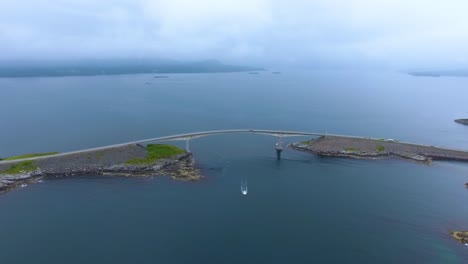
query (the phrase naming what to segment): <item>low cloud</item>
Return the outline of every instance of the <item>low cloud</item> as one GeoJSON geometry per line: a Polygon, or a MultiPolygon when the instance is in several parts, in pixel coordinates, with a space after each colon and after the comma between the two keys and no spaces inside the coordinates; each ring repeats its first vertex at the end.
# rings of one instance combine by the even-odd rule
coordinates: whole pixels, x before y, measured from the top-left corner
{"type": "Polygon", "coordinates": [[[0,2],[0,59],[84,58],[139,57],[189,59],[217,58],[229,62],[242,62],[258,64],[321,65],[376,65],[393,68],[434,66],[453,67],[467,66],[468,58],[468,18],[465,13],[468,8],[468,2],[461,0],[431,1],[337,0],[297,1],[262,0],[167,0],[163,1],[137,0],[98,1],[84,0],[30,0],[27,4],[22,1],[0,2]]]}

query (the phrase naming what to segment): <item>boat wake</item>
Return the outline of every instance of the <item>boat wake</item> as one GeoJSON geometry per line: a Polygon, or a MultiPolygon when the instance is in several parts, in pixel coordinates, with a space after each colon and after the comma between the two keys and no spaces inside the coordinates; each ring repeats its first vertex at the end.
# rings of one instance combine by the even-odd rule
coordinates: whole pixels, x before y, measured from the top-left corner
{"type": "Polygon", "coordinates": [[[248,190],[247,181],[241,181],[241,187],[240,187],[242,195],[246,195],[248,194],[248,190]]]}

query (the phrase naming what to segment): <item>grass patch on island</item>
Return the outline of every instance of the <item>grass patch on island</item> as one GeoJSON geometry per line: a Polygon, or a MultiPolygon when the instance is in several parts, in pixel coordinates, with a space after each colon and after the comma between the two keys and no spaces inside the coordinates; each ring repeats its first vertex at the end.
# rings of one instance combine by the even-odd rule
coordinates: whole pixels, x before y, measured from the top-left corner
{"type": "Polygon", "coordinates": [[[343,149],[346,151],[353,152],[359,152],[359,149],[350,147],[351,148],[347,148],[343,149]]]}
{"type": "Polygon", "coordinates": [[[152,164],[156,161],[160,159],[169,158],[173,157],[177,155],[185,153],[185,150],[182,149],[172,145],[162,144],[148,144],[146,148],[147,152],[147,157],[145,158],[135,158],[127,161],[126,164],[137,165],[147,165],[152,164]]]}
{"type": "Polygon", "coordinates": [[[37,153],[27,154],[5,158],[3,160],[7,161],[10,160],[14,160],[30,158],[37,157],[52,155],[60,153],[58,152],[48,152],[46,153],[37,153]]]}
{"type": "Polygon", "coordinates": [[[386,149],[384,147],[379,145],[379,146],[376,147],[376,151],[381,152],[382,152],[386,149]]]}
{"type": "Polygon", "coordinates": [[[14,174],[25,173],[33,171],[34,171],[39,167],[32,161],[24,161],[13,165],[8,169],[2,172],[2,174],[14,174]]]}

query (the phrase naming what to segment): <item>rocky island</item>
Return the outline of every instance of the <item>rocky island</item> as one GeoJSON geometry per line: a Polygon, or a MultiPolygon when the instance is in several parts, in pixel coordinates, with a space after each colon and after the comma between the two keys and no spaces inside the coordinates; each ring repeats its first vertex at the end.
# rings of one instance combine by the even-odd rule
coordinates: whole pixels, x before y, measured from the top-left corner
{"type": "Polygon", "coordinates": [[[30,154],[7,158],[0,161],[0,192],[8,191],[28,183],[36,182],[45,177],[58,177],[76,175],[107,175],[143,177],[165,175],[169,176],[177,180],[197,181],[201,178],[200,171],[195,168],[191,153],[185,151],[172,145],[158,144],[149,144],[145,146],[137,144],[129,144],[100,150],[94,150],[79,152],[73,152],[60,154],[55,152],[49,153],[30,154]]]}
{"type": "Polygon", "coordinates": [[[468,231],[452,231],[451,234],[453,238],[462,243],[468,243],[468,231]]]}
{"type": "Polygon", "coordinates": [[[468,77],[468,70],[464,69],[459,69],[457,70],[436,70],[416,71],[408,72],[409,75],[417,77],[468,77]]]}
{"type": "Polygon", "coordinates": [[[458,119],[454,120],[454,122],[465,125],[468,125],[468,119],[458,119]]]}
{"type": "Polygon", "coordinates": [[[419,162],[430,163],[434,160],[447,160],[468,161],[468,152],[464,151],[454,150],[422,145],[407,143],[402,143],[392,139],[378,139],[351,137],[330,136],[322,136],[316,139],[304,142],[291,144],[290,147],[293,149],[307,152],[323,156],[342,157],[369,159],[396,158],[408,159],[419,162]]]}

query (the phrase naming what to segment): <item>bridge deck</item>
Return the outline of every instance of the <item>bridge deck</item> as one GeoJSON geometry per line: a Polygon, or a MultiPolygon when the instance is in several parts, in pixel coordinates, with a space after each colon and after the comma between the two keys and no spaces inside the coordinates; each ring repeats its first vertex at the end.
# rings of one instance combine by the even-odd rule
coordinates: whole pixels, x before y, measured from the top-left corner
{"type": "Polygon", "coordinates": [[[0,161],[0,164],[15,163],[20,161],[45,159],[51,157],[57,157],[69,155],[82,153],[99,151],[111,149],[129,145],[149,143],[150,142],[172,141],[183,140],[188,140],[206,136],[214,135],[229,134],[247,133],[256,134],[260,134],[278,137],[305,136],[320,136],[325,135],[320,133],[301,132],[293,131],[271,130],[247,129],[236,129],[234,130],[224,130],[206,131],[189,133],[172,135],[168,136],[158,137],[146,139],[111,145],[99,147],[84,149],[75,151],[65,152],[53,155],[37,157],[22,159],[7,161],[0,161]]]}
{"type": "MultiPolygon", "coordinates": [[[[129,145],[140,144],[151,142],[171,141],[180,140],[189,140],[201,137],[213,135],[246,133],[257,134],[279,137],[306,136],[330,136],[346,138],[368,139],[369,138],[354,136],[344,135],[328,134],[312,132],[302,132],[294,131],[274,130],[248,129],[234,129],[232,130],[224,130],[206,131],[189,133],[158,137],[124,143],[116,144],[105,146],[74,151],[66,152],[53,155],[37,157],[7,161],[0,161],[0,164],[15,163],[20,161],[45,159],[51,157],[57,157],[75,154],[90,152],[100,151],[129,145]]],[[[447,150],[453,150],[455,149],[450,149],[444,148],[447,150]]]]}

